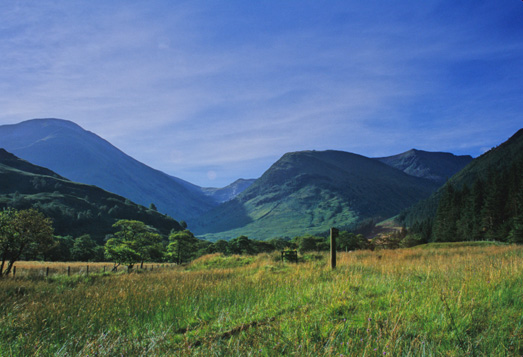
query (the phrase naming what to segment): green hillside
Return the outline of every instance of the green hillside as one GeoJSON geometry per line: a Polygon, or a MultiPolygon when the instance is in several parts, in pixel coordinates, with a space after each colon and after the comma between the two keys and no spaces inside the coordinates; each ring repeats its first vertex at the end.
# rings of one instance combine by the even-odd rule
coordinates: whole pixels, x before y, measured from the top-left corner
{"type": "Polygon", "coordinates": [[[523,133],[523,128],[501,145],[492,149],[474,160],[449,180],[447,184],[442,187],[426,200],[420,202],[407,210],[400,215],[400,220],[414,231],[422,233],[426,240],[445,241],[494,239],[504,241],[515,241],[516,232],[523,229],[517,227],[523,224],[521,213],[523,206],[523,133]]]}
{"type": "Polygon", "coordinates": [[[242,234],[257,239],[305,234],[316,234],[325,232],[332,226],[349,227],[366,218],[392,216],[421,199],[427,197],[437,186],[435,182],[410,176],[375,160],[358,155],[339,151],[305,151],[286,154],[271,167],[251,186],[233,200],[222,205],[204,215],[191,229],[199,235],[208,239],[231,238],[242,234]]]}
{"type": "Polygon", "coordinates": [[[49,170],[20,159],[0,148],[0,208],[9,206],[20,209],[34,207],[53,219],[53,224],[56,234],[78,236],[85,234],[90,234],[92,238],[101,243],[107,234],[113,233],[112,225],[119,219],[135,219],[157,228],[162,234],[168,234],[172,229],[177,230],[182,229],[178,222],[167,216],[133,203],[122,197],[103,190],[97,187],[73,182],[66,179],[49,170]]]}

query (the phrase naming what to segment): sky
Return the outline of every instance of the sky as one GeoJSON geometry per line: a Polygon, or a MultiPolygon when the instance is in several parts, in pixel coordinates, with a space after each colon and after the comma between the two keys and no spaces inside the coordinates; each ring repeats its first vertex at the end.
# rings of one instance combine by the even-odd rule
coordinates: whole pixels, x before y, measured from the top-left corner
{"type": "Polygon", "coordinates": [[[341,149],[371,157],[395,155],[413,148],[477,156],[503,142],[523,126],[523,2],[519,0],[414,0],[392,1],[329,0],[271,1],[219,0],[84,1],[66,0],[39,1],[6,0],[0,3],[0,126],[35,118],[58,118],[70,120],[106,139],[127,154],[152,167],[204,187],[222,187],[239,178],[257,178],[287,151],[341,149]]]}

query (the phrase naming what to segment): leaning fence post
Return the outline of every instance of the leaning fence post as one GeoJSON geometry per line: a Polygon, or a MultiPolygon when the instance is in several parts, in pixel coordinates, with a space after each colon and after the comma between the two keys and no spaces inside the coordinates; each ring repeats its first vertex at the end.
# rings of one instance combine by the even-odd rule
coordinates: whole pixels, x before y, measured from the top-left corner
{"type": "Polygon", "coordinates": [[[336,265],[336,239],[339,233],[339,230],[335,228],[331,228],[330,231],[330,253],[331,269],[335,269],[336,265]]]}

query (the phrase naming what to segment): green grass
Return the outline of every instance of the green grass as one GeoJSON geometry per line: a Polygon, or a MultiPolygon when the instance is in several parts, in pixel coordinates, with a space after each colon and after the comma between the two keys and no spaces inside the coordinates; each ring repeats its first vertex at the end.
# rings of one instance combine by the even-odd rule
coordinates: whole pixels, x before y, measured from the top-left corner
{"type": "Polygon", "coordinates": [[[468,242],[451,242],[431,243],[420,245],[413,248],[430,249],[444,249],[452,248],[475,247],[479,247],[500,246],[507,245],[507,243],[496,241],[472,241],[468,242]]]}
{"type": "Polygon", "coordinates": [[[189,266],[135,274],[107,275],[81,279],[76,277],[42,280],[21,279],[0,281],[0,356],[63,355],[176,355],[217,356],[226,355],[277,356],[281,355],[306,356],[402,355],[409,356],[502,356],[523,354],[523,248],[512,246],[467,246],[448,249],[408,249],[393,251],[340,253],[336,271],[327,268],[327,256],[298,264],[277,262],[278,254],[249,257],[226,257],[215,255],[199,259],[189,266]]]}

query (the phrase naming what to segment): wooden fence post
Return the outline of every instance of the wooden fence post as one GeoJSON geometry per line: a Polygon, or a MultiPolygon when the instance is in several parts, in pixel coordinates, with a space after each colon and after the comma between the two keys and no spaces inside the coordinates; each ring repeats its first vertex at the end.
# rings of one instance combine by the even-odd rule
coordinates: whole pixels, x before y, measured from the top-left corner
{"type": "Polygon", "coordinates": [[[15,278],[16,272],[16,266],[13,266],[12,275],[13,273],[13,278],[15,278]]]}
{"type": "Polygon", "coordinates": [[[89,265],[87,265],[86,270],[86,275],[89,275],[89,265]]]}
{"type": "Polygon", "coordinates": [[[50,276],[49,275],[49,267],[47,267],[46,270],[46,277],[50,276]]]}
{"type": "Polygon", "coordinates": [[[70,276],[71,271],[71,267],[69,265],[67,268],[67,276],[70,276]]]}
{"type": "Polygon", "coordinates": [[[336,239],[339,233],[339,230],[335,228],[331,228],[330,231],[330,259],[331,269],[335,269],[336,265],[336,239]]]}

